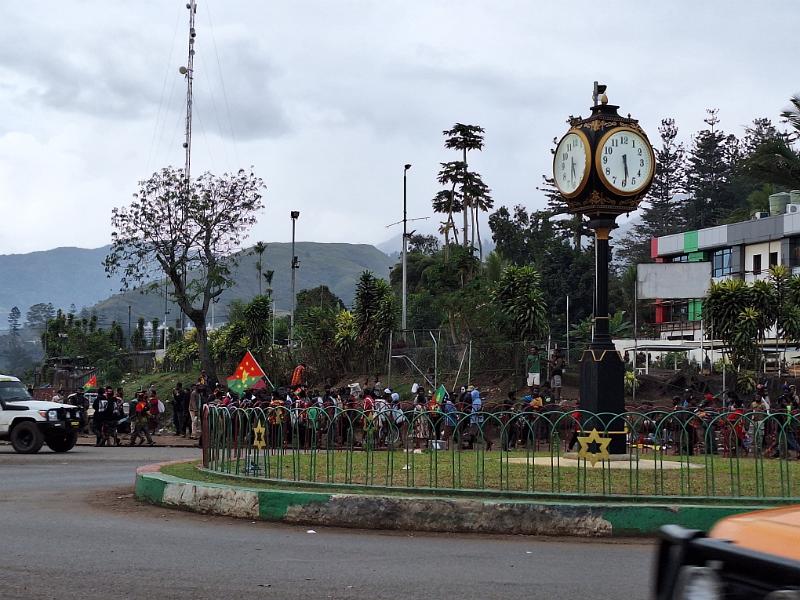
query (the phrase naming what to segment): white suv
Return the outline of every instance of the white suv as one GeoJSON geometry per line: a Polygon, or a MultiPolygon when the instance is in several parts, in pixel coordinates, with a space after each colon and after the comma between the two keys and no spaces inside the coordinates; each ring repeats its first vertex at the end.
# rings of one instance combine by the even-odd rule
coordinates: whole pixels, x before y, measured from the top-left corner
{"type": "Polygon", "coordinates": [[[38,452],[44,443],[54,452],[66,452],[72,449],[76,443],[83,416],[81,408],[52,402],[37,401],[32,398],[18,378],[0,374],[0,440],[9,440],[16,452],[29,454],[38,452]]]}

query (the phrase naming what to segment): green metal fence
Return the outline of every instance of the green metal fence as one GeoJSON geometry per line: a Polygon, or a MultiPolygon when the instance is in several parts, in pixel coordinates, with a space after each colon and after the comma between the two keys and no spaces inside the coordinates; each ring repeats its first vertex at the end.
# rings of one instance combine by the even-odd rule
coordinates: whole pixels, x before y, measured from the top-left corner
{"type": "Polygon", "coordinates": [[[632,412],[617,415],[549,409],[468,413],[390,408],[370,411],[332,407],[293,409],[283,406],[244,408],[206,406],[203,417],[204,467],[213,472],[268,480],[449,491],[478,490],[514,495],[573,494],[610,497],[729,498],[788,500],[798,497],[800,473],[797,416],[791,413],[666,411],[632,412]],[[625,437],[626,454],[610,457],[603,450],[605,440],[614,435],[625,437]]]}

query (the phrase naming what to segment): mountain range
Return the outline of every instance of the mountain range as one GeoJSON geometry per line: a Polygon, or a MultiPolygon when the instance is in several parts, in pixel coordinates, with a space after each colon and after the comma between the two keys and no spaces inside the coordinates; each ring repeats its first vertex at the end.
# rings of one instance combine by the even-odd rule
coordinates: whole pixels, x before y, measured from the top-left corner
{"type": "MultiPolygon", "coordinates": [[[[127,324],[129,313],[134,324],[140,316],[149,321],[154,318],[164,319],[166,309],[171,326],[178,319],[179,311],[170,300],[165,303],[163,285],[152,284],[139,289],[120,292],[120,276],[107,277],[102,262],[108,251],[108,246],[94,249],[62,248],[17,255],[0,255],[0,327],[6,328],[8,312],[16,305],[24,315],[32,304],[50,302],[57,308],[68,309],[73,304],[79,312],[83,308],[96,313],[102,326],[114,320],[127,324]]],[[[361,273],[367,269],[378,277],[387,278],[394,260],[373,246],[364,244],[298,242],[295,248],[301,267],[297,270],[296,291],[325,284],[349,306],[352,302],[356,283],[361,273]]],[[[257,256],[248,248],[237,254],[238,264],[232,273],[235,285],[224,292],[215,308],[215,317],[218,322],[226,321],[228,303],[235,299],[250,299],[259,292],[259,278],[256,266],[257,256]]],[[[291,243],[269,243],[263,258],[263,271],[274,270],[272,287],[277,312],[287,312],[291,305],[291,243]]],[[[266,290],[266,281],[262,281],[262,290],[266,290]]]]}

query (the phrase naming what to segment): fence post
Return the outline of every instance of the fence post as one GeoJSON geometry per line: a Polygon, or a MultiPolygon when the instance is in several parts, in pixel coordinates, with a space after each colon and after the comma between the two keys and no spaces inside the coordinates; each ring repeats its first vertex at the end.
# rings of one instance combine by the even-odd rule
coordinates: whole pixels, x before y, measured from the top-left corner
{"type": "Polygon", "coordinates": [[[469,343],[469,351],[468,366],[468,370],[467,385],[471,384],[472,379],[471,376],[471,370],[472,348],[472,341],[470,338],[469,343]]]}
{"type": "Polygon", "coordinates": [[[391,369],[392,349],[393,337],[393,333],[390,329],[389,336],[388,346],[387,369],[387,387],[391,387],[390,383],[391,381],[391,369]]]}

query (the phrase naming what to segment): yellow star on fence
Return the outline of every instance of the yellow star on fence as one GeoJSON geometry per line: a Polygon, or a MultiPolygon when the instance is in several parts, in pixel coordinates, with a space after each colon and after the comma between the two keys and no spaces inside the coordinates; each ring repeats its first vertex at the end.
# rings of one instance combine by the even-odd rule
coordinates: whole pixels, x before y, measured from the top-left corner
{"type": "Polygon", "coordinates": [[[254,436],[253,445],[256,449],[261,450],[266,448],[266,443],[265,436],[266,430],[259,420],[257,425],[253,428],[253,432],[254,436]]]}
{"type": "Polygon", "coordinates": [[[578,436],[579,449],[578,456],[590,462],[593,467],[600,460],[605,460],[610,458],[608,450],[612,438],[602,438],[596,429],[592,429],[589,435],[582,436],[578,436]]]}

